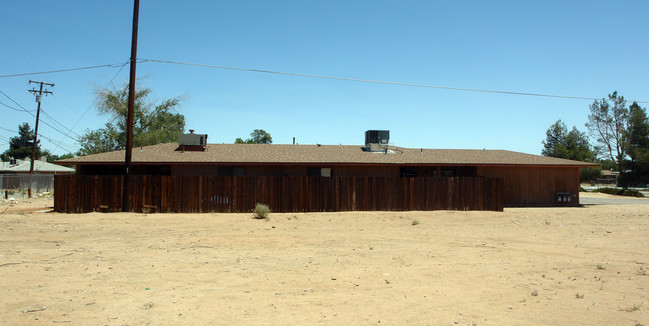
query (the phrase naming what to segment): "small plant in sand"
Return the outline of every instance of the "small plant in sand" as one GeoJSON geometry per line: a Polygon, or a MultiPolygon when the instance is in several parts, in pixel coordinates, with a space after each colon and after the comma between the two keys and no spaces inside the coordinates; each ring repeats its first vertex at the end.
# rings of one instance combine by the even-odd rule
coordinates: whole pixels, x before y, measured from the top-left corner
{"type": "Polygon", "coordinates": [[[618,307],[620,311],[631,312],[638,311],[642,305],[642,303],[639,305],[635,304],[631,307],[626,308],[622,308],[618,307]]]}
{"type": "Polygon", "coordinates": [[[536,290],[534,290],[531,292],[531,296],[538,296],[538,291],[536,290]]]}
{"type": "Polygon", "coordinates": [[[598,270],[604,270],[605,268],[606,267],[602,264],[599,264],[596,266],[598,270]]]}
{"type": "Polygon", "coordinates": [[[271,210],[267,205],[263,204],[257,203],[254,209],[253,210],[254,218],[257,219],[268,219],[271,210]]]}
{"type": "Polygon", "coordinates": [[[582,299],[584,298],[584,294],[581,294],[581,295],[578,293],[576,293],[576,298],[578,299],[582,299]]]}
{"type": "Polygon", "coordinates": [[[649,275],[648,272],[648,270],[643,267],[639,267],[641,268],[636,269],[638,275],[649,275]]]}
{"type": "Polygon", "coordinates": [[[420,222],[419,221],[415,219],[415,220],[412,221],[412,225],[414,226],[420,224],[420,222]]]}

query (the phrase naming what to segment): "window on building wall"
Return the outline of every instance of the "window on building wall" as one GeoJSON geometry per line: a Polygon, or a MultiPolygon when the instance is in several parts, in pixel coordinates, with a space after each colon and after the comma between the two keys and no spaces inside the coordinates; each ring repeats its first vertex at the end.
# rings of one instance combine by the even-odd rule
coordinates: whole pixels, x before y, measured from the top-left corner
{"type": "Polygon", "coordinates": [[[418,174],[417,171],[411,168],[405,167],[401,167],[400,170],[400,176],[403,177],[417,177],[418,174]]]}
{"type": "Polygon", "coordinates": [[[442,177],[454,177],[455,175],[455,171],[451,169],[442,169],[441,171],[442,177]]]}
{"type": "Polygon", "coordinates": [[[330,168],[308,168],[307,171],[307,176],[316,176],[327,177],[331,177],[331,173],[332,169],[330,168]]]}
{"type": "Polygon", "coordinates": [[[433,175],[436,177],[454,177],[455,175],[455,171],[452,169],[441,169],[440,171],[439,169],[439,174],[437,170],[434,171],[433,175]]]}
{"type": "Polygon", "coordinates": [[[245,176],[245,169],[242,167],[219,167],[218,174],[219,172],[219,176],[245,176]]]}

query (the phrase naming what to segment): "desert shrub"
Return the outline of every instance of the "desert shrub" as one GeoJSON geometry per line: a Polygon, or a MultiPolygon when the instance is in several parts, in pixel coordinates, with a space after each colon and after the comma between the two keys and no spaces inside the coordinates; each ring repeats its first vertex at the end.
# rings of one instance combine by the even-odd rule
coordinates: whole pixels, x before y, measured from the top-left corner
{"type": "Polygon", "coordinates": [[[642,193],[636,190],[624,190],[622,193],[623,196],[642,197],[645,197],[642,193]]]}
{"type": "Polygon", "coordinates": [[[267,205],[263,204],[257,203],[254,209],[253,210],[254,218],[257,219],[268,219],[269,213],[270,215],[271,210],[267,205]]]}
{"type": "Polygon", "coordinates": [[[592,191],[597,192],[604,193],[612,195],[630,196],[633,197],[644,197],[644,195],[640,192],[636,190],[621,189],[611,188],[602,188],[598,189],[592,191]]]}
{"type": "Polygon", "coordinates": [[[592,191],[602,193],[613,195],[619,195],[622,190],[614,188],[600,188],[592,191]]]}

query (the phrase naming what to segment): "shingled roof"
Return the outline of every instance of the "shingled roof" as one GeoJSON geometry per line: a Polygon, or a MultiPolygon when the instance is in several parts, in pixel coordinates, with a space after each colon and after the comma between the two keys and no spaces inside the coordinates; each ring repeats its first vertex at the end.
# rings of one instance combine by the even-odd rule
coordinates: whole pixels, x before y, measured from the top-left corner
{"type": "MultiPolygon", "coordinates": [[[[518,165],[587,167],[598,166],[595,164],[502,150],[433,149],[419,149],[391,147],[387,154],[383,152],[367,152],[359,145],[288,145],[266,144],[208,144],[205,151],[176,151],[177,143],[167,143],[132,149],[132,164],[231,164],[247,165],[258,164],[316,164],[339,165],[357,164],[366,165],[518,165]]],[[[112,152],[72,158],[58,161],[55,164],[75,165],[98,164],[118,164],[124,161],[125,151],[112,152]]]]}
{"type": "MultiPolygon", "coordinates": [[[[34,162],[33,173],[52,174],[70,174],[75,172],[75,170],[67,167],[55,165],[45,161],[37,160],[34,162]]],[[[31,159],[26,159],[24,160],[19,160],[13,165],[8,162],[0,162],[0,173],[8,174],[17,173],[29,173],[30,169],[31,159]]]]}

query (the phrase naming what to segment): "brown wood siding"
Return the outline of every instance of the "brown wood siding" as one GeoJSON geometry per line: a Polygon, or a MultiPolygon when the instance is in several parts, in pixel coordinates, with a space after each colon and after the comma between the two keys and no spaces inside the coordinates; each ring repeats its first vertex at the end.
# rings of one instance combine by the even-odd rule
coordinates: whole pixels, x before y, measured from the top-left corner
{"type": "Polygon", "coordinates": [[[346,177],[350,176],[367,177],[399,177],[399,166],[336,166],[332,168],[332,175],[335,176],[346,177]]]}
{"type": "MultiPolygon", "coordinates": [[[[153,208],[158,212],[250,212],[258,202],[266,204],[275,212],[344,211],[396,211],[419,210],[484,210],[503,211],[503,181],[499,178],[476,177],[440,178],[358,177],[227,177],[205,176],[156,176],[134,175],[130,184],[130,205],[135,212],[153,208]]],[[[88,212],[103,209],[110,211],[120,211],[123,176],[100,176],[66,175],[55,177],[55,188],[54,209],[59,212],[76,213],[88,212]]]]}
{"type": "Polygon", "coordinates": [[[267,166],[245,166],[245,176],[307,176],[307,166],[277,166],[269,165],[267,166]]]}
{"type": "Polygon", "coordinates": [[[506,206],[573,206],[579,204],[579,173],[577,167],[509,167],[478,167],[478,176],[497,177],[504,179],[504,202],[506,206]],[[556,200],[556,193],[563,192],[574,195],[569,203],[558,203],[556,200]]]}
{"type": "Polygon", "coordinates": [[[171,175],[174,176],[218,176],[218,167],[213,165],[171,165],[171,175]]]}
{"type": "MultiPolygon", "coordinates": [[[[223,167],[237,167],[245,169],[245,176],[257,177],[258,176],[270,176],[274,177],[289,176],[307,176],[308,168],[332,168],[332,176],[341,177],[355,176],[362,177],[399,177],[399,166],[336,166],[323,164],[323,165],[238,165],[233,165],[223,165],[223,167]]],[[[178,167],[176,166],[172,167],[172,175],[201,175],[199,174],[179,174],[182,172],[191,171],[191,173],[200,173],[194,171],[200,171],[201,165],[191,166],[186,165],[178,167]]],[[[216,169],[217,173],[219,167],[215,166],[209,169],[216,169]]],[[[217,174],[204,174],[207,175],[219,175],[217,174]]],[[[204,169],[209,166],[203,166],[204,169]]]]}

